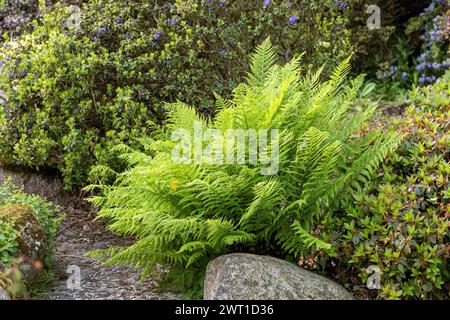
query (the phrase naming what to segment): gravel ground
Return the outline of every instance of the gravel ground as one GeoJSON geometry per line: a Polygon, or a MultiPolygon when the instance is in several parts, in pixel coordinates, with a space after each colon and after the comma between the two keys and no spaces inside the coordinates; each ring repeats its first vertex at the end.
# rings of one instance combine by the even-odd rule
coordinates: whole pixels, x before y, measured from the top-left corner
{"type": "Polygon", "coordinates": [[[151,278],[141,281],[139,272],[131,268],[115,266],[102,266],[99,260],[83,256],[87,252],[98,249],[103,249],[113,246],[128,244],[130,240],[115,236],[108,231],[104,223],[93,220],[95,215],[82,210],[78,210],[71,208],[65,210],[65,219],[61,224],[56,240],[54,255],[54,271],[55,277],[53,285],[49,292],[41,294],[37,299],[61,300],[157,300],[176,299],[180,297],[170,292],[156,293],[156,282],[151,278]],[[79,289],[69,289],[67,283],[74,283],[68,279],[73,279],[73,271],[68,270],[69,266],[79,266],[81,277],[81,285],[79,289]]]}

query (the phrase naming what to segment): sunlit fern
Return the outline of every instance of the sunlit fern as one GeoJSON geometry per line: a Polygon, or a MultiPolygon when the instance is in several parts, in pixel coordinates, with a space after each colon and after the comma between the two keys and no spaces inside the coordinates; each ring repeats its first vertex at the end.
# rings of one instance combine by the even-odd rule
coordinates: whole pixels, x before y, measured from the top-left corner
{"type": "Polygon", "coordinates": [[[100,208],[99,217],[108,219],[112,232],[136,237],[136,243],[129,247],[98,251],[96,255],[109,257],[109,263],[131,264],[152,272],[157,264],[184,267],[197,264],[226,252],[236,245],[249,247],[258,242],[277,247],[297,257],[315,250],[322,250],[331,255],[335,253],[332,246],[314,232],[321,221],[331,216],[341,201],[349,197],[353,189],[358,188],[400,140],[398,136],[376,132],[357,134],[374,112],[375,106],[359,111],[350,110],[363,81],[362,75],[352,80],[346,79],[350,69],[349,58],[338,66],[328,82],[320,83],[320,71],[302,77],[300,56],[283,66],[275,64],[276,53],[268,39],[252,55],[252,67],[247,81],[236,88],[230,101],[217,96],[218,113],[214,121],[208,121],[197,114],[194,109],[181,103],[169,105],[168,126],[155,132],[154,137],[142,139],[144,153],[120,147],[130,164],[129,170],[119,175],[114,186],[91,186],[101,188],[102,194],[90,200],[100,208]],[[278,174],[271,176],[260,175],[261,164],[175,164],[171,158],[171,149],[174,145],[169,136],[178,128],[183,128],[192,133],[195,121],[200,122],[203,128],[215,128],[223,132],[229,129],[280,129],[280,153],[278,174]]]}

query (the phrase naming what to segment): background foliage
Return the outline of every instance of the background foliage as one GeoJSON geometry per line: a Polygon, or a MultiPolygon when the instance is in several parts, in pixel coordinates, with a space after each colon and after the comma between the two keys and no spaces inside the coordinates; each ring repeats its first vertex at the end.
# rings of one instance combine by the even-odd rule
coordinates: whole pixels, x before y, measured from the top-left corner
{"type": "Polygon", "coordinates": [[[164,102],[185,101],[204,114],[214,115],[213,91],[227,98],[248,67],[247,57],[256,45],[269,35],[279,46],[279,56],[286,62],[296,52],[305,52],[305,69],[317,68],[326,62],[325,74],[339,61],[354,52],[357,66],[371,54],[376,55],[387,51],[394,27],[387,25],[380,31],[369,32],[365,25],[365,1],[272,1],[134,1],[93,0],[84,5],[79,21],[73,8],[57,4],[43,17],[29,26],[33,31],[7,43],[0,53],[0,95],[4,101],[0,111],[1,162],[37,168],[57,168],[64,176],[67,187],[84,185],[90,166],[97,163],[113,165],[117,170],[124,164],[116,162],[109,148],[121,142],[134,143],[134,138],[147,134],[146,123],[150,120],[161,124],[165,115],[164,102]]]}

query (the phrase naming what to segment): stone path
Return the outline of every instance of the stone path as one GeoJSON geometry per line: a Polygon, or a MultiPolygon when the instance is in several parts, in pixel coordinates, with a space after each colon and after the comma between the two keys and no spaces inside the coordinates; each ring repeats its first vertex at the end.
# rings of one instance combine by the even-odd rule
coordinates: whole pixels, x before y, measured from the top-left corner
{"type": "Polygon", "coordinates": [[[171,299],[178,299],[177,295],[170,293],[156,293],[156,283],[153,279],[140,280],[139,272],[131,268],[115,266],[103,266],[99,260],[84,256],[86,252],[98,249],[104,249],[112,246],[128,244],[130,240],[115,236],[108,231],[104,223],[93,220],[95,215],[82,210],[74,209],[70,207],[63,213],[67,216],[60,226],[59,232],[56,239],[54,255],[54,271],[55,277],[53,286],[50,291],[40,295],[37,299],[64,300],[89,300],[93,299],[104,300],[143,300],[152,299],[156,300],[171,299]],[[74,287],[75,282],[73,276],[80,270],[80,289],[68,288],[68,281],[74,287]]]}

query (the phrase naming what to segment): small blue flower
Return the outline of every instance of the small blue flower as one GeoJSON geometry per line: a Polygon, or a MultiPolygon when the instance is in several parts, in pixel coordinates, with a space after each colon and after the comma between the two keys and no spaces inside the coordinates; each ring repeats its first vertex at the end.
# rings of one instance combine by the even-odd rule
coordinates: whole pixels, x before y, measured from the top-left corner
{"type": "Polygon", "coordinates": [[[270,2],[270,0],[264,0],[264,6],[269,6],[270,2]]]}
{"type": "Polygon", "coordinates": [[[158,32],[153,35],[153,36],[155,40],[157,40],[161,37],[162,33],[163,32],[158,32]]]}
{"type": "Polygon", "coordinates": [[[291,16],[289,19],[289,23],[294,24],[298,22],[299,21],[299,17],[297,16],[291,16]]]}

